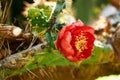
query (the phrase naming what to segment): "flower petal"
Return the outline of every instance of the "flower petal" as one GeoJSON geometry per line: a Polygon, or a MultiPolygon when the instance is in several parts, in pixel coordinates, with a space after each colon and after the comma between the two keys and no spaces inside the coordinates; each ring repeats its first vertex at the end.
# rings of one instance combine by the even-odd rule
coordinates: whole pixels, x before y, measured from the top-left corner
{"type": "Polygon", "coordinates": [[[70,55],[66,57],[67,59],[73,62],[81,61],[76,57],[74,56],[70,56],[70,55]]]}
{"type": "Polygon", "coordinates": [[[58,39],[55,41],[55,45],[56,49],[60,50],[61,46],[61,42],[60,39],[58,39]]]}
{"type": "Polygon", "coordinates": [[[64,26],[58,34],[58,39],[61,39],[63,36],[66,29],[66,26],[64,26]]]}
{"type": "Polygon", "coordinates": [[[81,31],[84,32],[91,32],[89,33],[94,34],[94,29],[92,27],[88,26],[82,26],[74,28],[74,30],[72,30],[72,33],[75,34],[76,33],[77,34],[81,32],[81,31]]]}
{"type": "Polygon", "coordinates": [[[66,26],[64,26],[58,34],[57,41],[56,39],[55,45],[56,49],[60,50],[61,46],[61,40],[63,36],[66,29],[66,26]]]}
{"type": "Polygon", "coordinates": [[[83,54],[85,58],[89,57],[91,54],[94,44],[95,37],[90,33],[88,32],[87,31],[86,35],[88,39],[87,38],[88,45],[87,43],[88,49],[84,50],[82,54],[83,54]]]}
{"type": "Polygon", "coordinates": [[[89,33],[94,34],[94,29],[92,27],[88,26],[84,26],[80,28],[82,29],[80,30],[82,30],[86,32],[91,32],[89,33]]]}
{"type": "Polygon", "coordinates": [[[70,43],[71,43],[72,38],[71,33],[67,31],[66,33],[65,31],[62,41],[61,39],[61,43],[62,51],[65,56],[69,55],[73,55],[74,53],[74,51],[70,43]]]}
{"type": "Polygon", "coordinates": [[[72,25],[77,26],[77,27],[80,26],[84,26],[84,23],[80,20],[77,21],[72,23],[72,25]]]}
{"type": "Polygon", "coordinates": [[[70,31],[77,27],[84,26],[84,24],[81,20],[77,20],[79,21],[74,22],[71,24],[66,26],[66,31],[70,31]]]}
{"type": "Polygon", "coordinates": [[[95,37],[91,34],[92,33],[87,32],[83,35],[85,35],[87,39],[87,48],[80,53],[79,52],[76,54],[76,58],[78,55],[78,60],[82,60],[81,59],[83,60],[89,57],[91,54],[94,44],[95,37]]]}

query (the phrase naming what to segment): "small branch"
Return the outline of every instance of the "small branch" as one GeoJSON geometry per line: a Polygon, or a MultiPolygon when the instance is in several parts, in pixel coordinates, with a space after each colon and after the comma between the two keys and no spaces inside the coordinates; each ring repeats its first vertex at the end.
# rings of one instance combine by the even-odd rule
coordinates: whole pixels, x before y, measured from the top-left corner
{"type": "Polygon", "coordinates": [[[0,68],[1,67],[12,69],[17,69],[25,65],[25,64],[30,56],[33,57],[37,52],[42,50],[47,46],[47,42],[45,42],[40,44],[39,44],[33,47],[22,51],[9,56],[4,59],[0,61],[0,66],[1,64],[0,68]]]}
{"type": "Polygon", "coordinates": [[[62,9],[64,9],[66,5],[66,4],[65,0],[57,0],[57,1],[55,9],[51,15],[50,20],[49,29],[53,29],[52,28],[56,22],[57,17],[59,16],[60,12],[62,12],[62,9]]]}
{"type": "Polygon", "coordinates": [[[61,13],[64,8],[65,8],[66,4],[65,0],[57,0],[56,6],[53,12],[50,17],[49,22],[48,20],[49,25],[48,23],[48,28],[46,32],[46,39],[49,45],[53,48],[55,48],[54,41],[53,43],[54,40],[51,34],[51,33],[56,26],[56,22],[58,17],[60,13],[60,11],[61,13]],[[49,37],[49,38],[48,39],[48,37],[49,37]]]}

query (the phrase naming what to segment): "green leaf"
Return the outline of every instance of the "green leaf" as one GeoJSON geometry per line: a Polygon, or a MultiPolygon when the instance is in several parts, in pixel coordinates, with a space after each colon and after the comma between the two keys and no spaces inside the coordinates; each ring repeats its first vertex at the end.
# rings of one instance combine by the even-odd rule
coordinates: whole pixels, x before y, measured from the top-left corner
{"type": "Polygon", "coordinates": [[[35,55],[33,59],[28,62],[30,62],[29,65],[35,63],[39,66],[41,67],[42,66],[50,66],[63,65],[68,65],[73,64],[73,63],[69,61],[60,54],[58,50],[55,50],[49,47],[50,48],[47,48],[43,51],[36,54],[38,55],[35,55]]]}
{"type": "Polygon", "coordinates": [[[45,49],[41,52],[39,52],[31,58],[28,59],[28,61],[25,66],[19,69],[15,70],[5,69],[4,72],[4,77],[9,77],[20,74],[20,73],[27,72],[25,71],[29,70],[37,68],[40,68],[46,66],[57,66],[68,65],[72,65],[75,63],[71,62],[64,57],[59,53],[59,51],[52,49],[50,47],[45,49]]]}
{"type": "Polygon", "coordinates": [[[31,7],[28,11],[28,17],[30,20],[32,24],[32,26],[36,26],[45,27],[45,26],[47,22],[46,15],[45,17],[44,11],[45,10],[41,9],[33,7],[32,9],[31,7]]]}
{"type": "Polygon", "coordinates": [[[28,18],[33,19],[34,19],[39,16],[41,11],[39,10],[41,9],[33,7],[29,9],[28,12],[28,18]]]}
{"type": "Polygon", "coordinates": [[[55,49],[54,41],[50,32],[46,32],[46,39],[48,43],[48,45],[55,49]]]}
{"type": "Polygon", "coordinates": [[[74,4],[73,5],[74,8],[76,12],[76,19],[80,19],[86,24],[88,24],[89,21],[91,16],[92,16],[92,11],[94,6],[95,0],[76,0],[74,4]]]}
{"type": "Polygon", "coordinates": [[[45,5],[39,5],[38,8],[40,9],[44,9],[44,13],[46,16],[47,20],[48,20],[50,16],[53,9],[53,7],[45,5]]]}
{"type": "Polygon", "coordinates": [[[45,14],[44,13],[44,9],[40,9],[35,7],[33,7],[29,9],[28,12],[28,18],[32,25],[32,32],[34,35],[38,35],[41,31],[45,30],[48,24],[48,22],[45,14]]]}

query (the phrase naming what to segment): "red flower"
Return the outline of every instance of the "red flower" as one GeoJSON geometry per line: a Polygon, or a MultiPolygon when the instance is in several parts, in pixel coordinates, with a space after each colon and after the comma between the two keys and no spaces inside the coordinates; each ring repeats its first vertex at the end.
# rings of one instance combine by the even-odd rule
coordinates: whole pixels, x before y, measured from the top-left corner
{"type": "Polygon", "coordinates": [[[69,60],[75,62],[86,59],[87,58],[91,55],[92,47],[93,49],[94,44],[93,44],[95,39],[94,34],[94,29],[88,26],[84,26],[84,25],[79,19],[78,21],[73,23],[69,25],[64,26],[61,30],[58,35],[58,37],[56,41],[56,48],[61,51],[64,56],[69,60]]]}

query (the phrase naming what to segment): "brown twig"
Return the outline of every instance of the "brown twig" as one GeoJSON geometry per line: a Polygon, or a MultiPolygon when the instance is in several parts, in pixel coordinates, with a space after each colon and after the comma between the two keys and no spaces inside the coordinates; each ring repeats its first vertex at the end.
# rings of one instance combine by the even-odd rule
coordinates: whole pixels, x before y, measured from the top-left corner
{"type": "Polygon", "coordinates": [[[42,50],[47,46],[47,42],[46,42],[39,44],[31,48],[29,48],[20,52],[14,54],[9,56],[2,60],[0,62],[1,67],[12,69],[17,69],[23,66],[24,66],[24,65],[27,61],[29,56],[30,58],[30,56],[33,57],[36,53],[37,51],[41,51],[42,50]]]}

